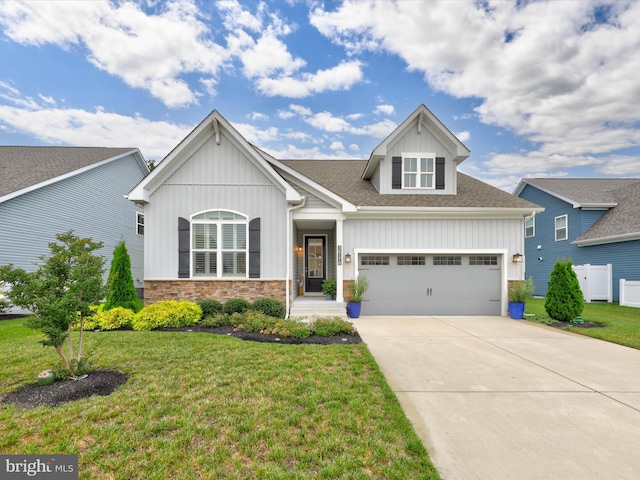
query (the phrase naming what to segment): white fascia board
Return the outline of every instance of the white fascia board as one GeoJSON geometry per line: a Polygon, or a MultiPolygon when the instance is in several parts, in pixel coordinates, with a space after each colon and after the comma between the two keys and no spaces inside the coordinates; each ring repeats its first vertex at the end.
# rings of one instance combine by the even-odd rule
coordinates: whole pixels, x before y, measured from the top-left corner
{"type": "Polygon", "coordinates": [[[314,181],[310,179],[294,169],[271,157],[268,161],[294,178],[310,189],[308,190],[317,195],[321,198],[324,197],[337,203],[340,204],[343,212],[356,212],[358,207],[314,181]]]}
{"type": "Polygon", "coordinates": [[[364,207],[358,207],[358,216],[364,216],[394,218],[423,218],[428,217],[441,218],[445,217],[458,218],[520,218],[544,211],[544,208],[527,209],[519,208],[496,208],[474,207],[461,208],[441,207],[364,207]]]}
{"type": "Polygon", "coordinates": [[[631,233],[623,234],[584,240],[581,241],[577,240],[571,243],[580,247],[585,246],[589,246],[606,244],[623,242],[625,241],[640,240],[640,232],[633,232],[631,233]]]}
{"type": "MultiPolygon", "coordinates": [[[[2,203],[9,200],[44,187],[78,175],[86,172],[98,167],[120,159],[130,155],[134,155],[139,163],[141,158],[144,163],[144,160],[139,150],[140,149],[133,149],[124,153],[92,164],[73,171],[21,189],[0,197],[0,203],[2,203]]],[[[148,165],[146,169],[148,172],[148,165]]]]}

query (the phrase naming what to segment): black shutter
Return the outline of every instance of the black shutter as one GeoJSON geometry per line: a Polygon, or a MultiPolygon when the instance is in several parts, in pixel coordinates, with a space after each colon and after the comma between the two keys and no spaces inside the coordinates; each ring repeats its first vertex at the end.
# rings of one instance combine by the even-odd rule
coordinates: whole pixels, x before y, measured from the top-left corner
{"type": "Polygon", "coordinates": [[[178,222],[178,254],[179,258],[178,273],[178,278],[190,278],[190,222],[182,217],[179,217],[178,222]]]}
{"type": "Polygon", "coordinates": [[[402,157],[392,157],[392,189],[402,189],[402,157]]]}
{"type": "Polygon", "coordinates": [[[436,157],[435,184],[435,189],[445,189],[445,157],[436,157]]]}
{"type": "Polygon", "coordinates": [[[260,247],[261,225],[260,218],[255,218],[249,222],[249,278],[260,278],[260,247]]]}

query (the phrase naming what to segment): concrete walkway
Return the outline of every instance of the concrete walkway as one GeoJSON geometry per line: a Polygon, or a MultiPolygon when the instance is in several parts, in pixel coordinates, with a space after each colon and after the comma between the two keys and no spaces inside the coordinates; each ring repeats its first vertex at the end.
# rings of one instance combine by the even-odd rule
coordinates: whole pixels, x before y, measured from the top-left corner
{"type": "Polygon", "coordinates": [[[640,479],[640,351],[544,326],[502,317],[362,317],[354,322],[427,449],[434,464],[444,480],[539,480],[640,479]]]}

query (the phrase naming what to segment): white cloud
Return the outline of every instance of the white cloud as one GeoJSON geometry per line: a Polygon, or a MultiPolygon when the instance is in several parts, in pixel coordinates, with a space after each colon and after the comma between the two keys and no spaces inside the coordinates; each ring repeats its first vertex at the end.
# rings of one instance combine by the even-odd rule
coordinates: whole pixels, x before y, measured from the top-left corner
{"type": "Polygon", "coordinates": [[[376,106],[375,113],[380,114],[390,115],[394,114],[395,110],[394,105],[384,104],[383,104],[376,106]]]}
{"type": "Polygon", "coordinates": [[[261,128],[250,124],[242,123],[233,123],[233,125],[246,140],[258,146],[278,140],[279,136],[279,131],[277,127],[261,128]]]}
{"type": "Polygon", "coordinates": [[[86,48],[88,60],[98,68],[119,77],[130,87],[145,89],[169,107],[177,107],[197,102],[197,95],[181,76],[187,73],[203,74],[211,90],[219,71],[230,58],[224,48],[208,39],[208,28],[201,20],[193,3],[188,1],[168,2],[160,14],[150,15],[142,11],[139,6],[132,3],[116,3],[100,1],[28,2],[4,2],[0,18],[0,24],[4,25],[6,35],[16,42],[32,45],[55,44],[65,48],[75,45],[86,48]]]}
{"type": "Polygon", "coordinates": [[[455,134],[456,137],[459,141],[464,143],[470,139],[470,132],[468,131],[462,131],[455,134]]]}
{"type": "Polygon", "coordinates": [[[341,151],[341,152],[345,150],[345,148],[342,142],[338,141],[333,141],[330,146],[330,149],[336,151],[341,151]]]}
{"type": "Polygon", "coordinates": [[[384,50],[403,58],[409,70],[422,72],[432,87],[455,97],[477,98],[481,101],[475,111],[482,122],[502,127],[538,145],[538,151],[519,156],[497,155],[486,165],[497,172],[498,166],[524,173],[534,168],[548,169],[600,164],[598,156],[626,148],[640,146],[640,111],[637,107],[640,101],[637,73],[640,69],[640,2],[595,0],[579,2],[562,0],[527,2],[506,1],[406,2],[378,2],[374,0],[346,0],[332,12],[317,8],[311,14],[311,22],[323,34],[353,54],[368,50],[375,51],[384,50]]]}
{"type": "Polygon", "coordinates": [[[269,116],[265,114],[258,112],[252,112],[246,116],[251,120],[268,120],[269,116]]]}
{"type": "Polygon", "coordinates": [[[360,151],[360,149],[359,145],[355,144],[350,144],[349,146],[349,150],[356,152],[360,151]]]}
{"type": "Polygon", "coordinates": [[[283,76],[275,78],[264,77],[259,79],[256,83],[259,92],[268,96],[281,96],[291,98],[303,98],[313,94],[327,91],[346,90],[362,79],[363,75],[360,61],[348,61],[331,68],[317,71],[316,73],[301,73],[295,77],[291,76],[283,76]]]}

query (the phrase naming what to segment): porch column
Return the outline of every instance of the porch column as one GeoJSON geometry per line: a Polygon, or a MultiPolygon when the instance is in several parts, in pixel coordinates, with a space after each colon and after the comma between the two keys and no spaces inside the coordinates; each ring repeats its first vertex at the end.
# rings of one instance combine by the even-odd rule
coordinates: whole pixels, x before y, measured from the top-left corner
{"type": "Polygon", "coordinates": [[[344,302],[343,281],[344,276],[343,273],[344,247],[343,246],[343,219],[336,219],[336,250],[337,254],[336,263],[336,281],[337,285],[336,294],[336,302],[344,302]]]}

